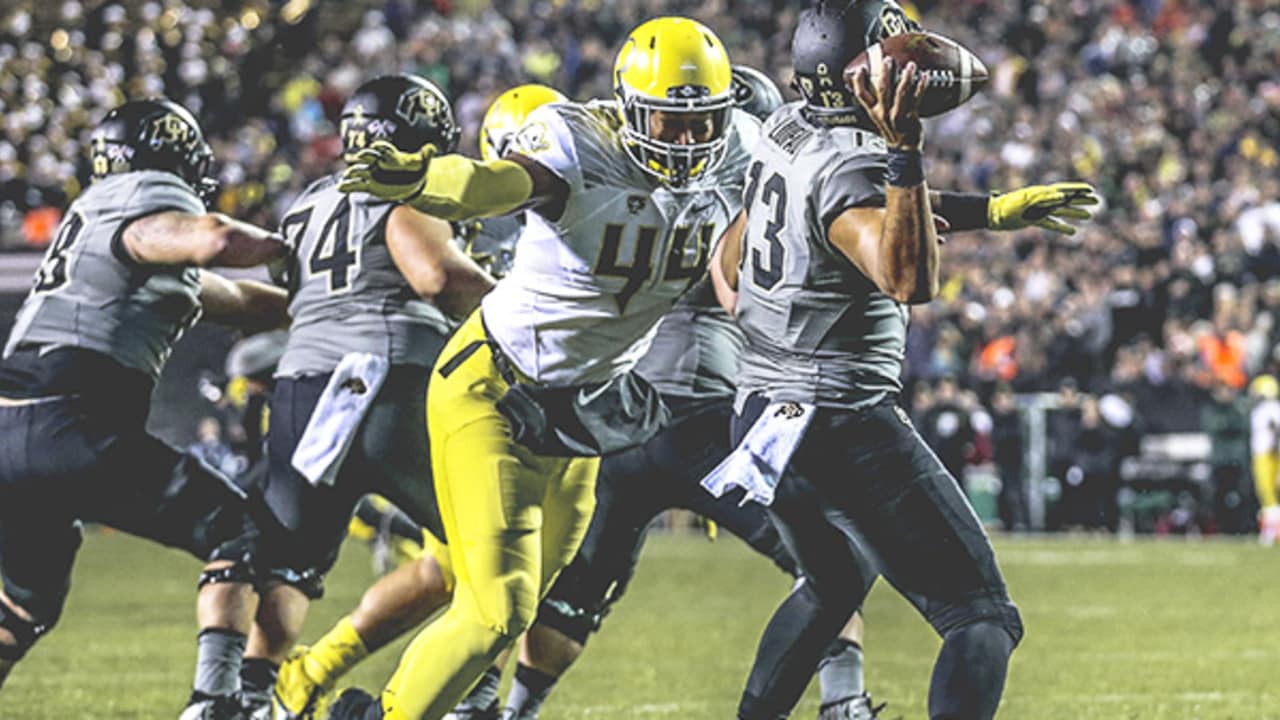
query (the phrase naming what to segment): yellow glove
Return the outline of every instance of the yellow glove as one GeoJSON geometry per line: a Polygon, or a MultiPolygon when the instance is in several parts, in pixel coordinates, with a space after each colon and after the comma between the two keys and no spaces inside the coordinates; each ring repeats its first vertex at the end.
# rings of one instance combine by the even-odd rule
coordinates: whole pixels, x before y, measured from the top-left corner
{"type": "Polygon", "coordinates": [[[417,197],[425,187],[427,170],[437,151],[433,145],[427,144],[416,152],[405,152],[386,141],[377,141],[354,155],[342,176],[339,187],[342,192],[365,192],[385,200],[401,202],[417,197]]]}
{"type": "Polygon", "coordinates": [[[988,228],[994,230],[1017,230],[1033,225],[1053,232],[1071,235],[1077,230],[1072,222],[1088,220],[1092,214],[1085,207],[1096,205],[1101,201],[1092,185],[1081,182],[1065,182],[1046,185],[1036,185],[993,196],[989,201],[987,221],[988,228]]]}

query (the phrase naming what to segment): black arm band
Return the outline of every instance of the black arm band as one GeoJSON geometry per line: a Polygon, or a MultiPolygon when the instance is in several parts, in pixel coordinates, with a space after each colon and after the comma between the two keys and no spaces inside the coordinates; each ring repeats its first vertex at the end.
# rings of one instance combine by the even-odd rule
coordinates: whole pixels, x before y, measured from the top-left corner
{"type": "Polygon", "coordinates": [[[985,229],[988,225],[988,209],[990,196],[986,194],[948,192],[939,192],[940,201],[934,212],[949,221],[952,232],[985,229]]]}
{"type": "Polygon", "coordinates": [[[920,152],[890,148],[888,152],[886,177],[886,182],[889,186],[908,188],[922,184],[924,180],[923,158],[920,152]]]}

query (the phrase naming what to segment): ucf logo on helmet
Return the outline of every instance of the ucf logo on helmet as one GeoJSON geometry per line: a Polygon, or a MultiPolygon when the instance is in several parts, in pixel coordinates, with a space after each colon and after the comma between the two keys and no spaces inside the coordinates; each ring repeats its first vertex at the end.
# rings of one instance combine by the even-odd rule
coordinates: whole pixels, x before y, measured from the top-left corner
{"type": "Polygon", "coordinates": [[[439,99],[427,89],[413,89],[401,95],[395,113],[412,126],[418,125],[421,120],[425,119],[427,125],[434,127],[440,125],[444,109],[439,99]]]}

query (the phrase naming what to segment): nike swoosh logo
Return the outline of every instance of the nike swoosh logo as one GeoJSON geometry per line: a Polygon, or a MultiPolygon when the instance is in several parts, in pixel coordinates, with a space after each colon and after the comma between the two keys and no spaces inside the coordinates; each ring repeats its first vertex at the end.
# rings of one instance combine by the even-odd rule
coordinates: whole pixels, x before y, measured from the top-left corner
{"type": "Polygon", "coordinates": [[[586,406],[593,402],[604,394],[609,389],[609,383],[605,383],[595,390],[589,393],[586,388],[580,388],[576,397],[576,402],[581,406],[586,406]]]}
{"type": "Polygon", "coordinates": [[[690,214],[700,214],[714,207],[716,203],[712,201],[700,206],[692,206],[690,209],[690,214]]]}

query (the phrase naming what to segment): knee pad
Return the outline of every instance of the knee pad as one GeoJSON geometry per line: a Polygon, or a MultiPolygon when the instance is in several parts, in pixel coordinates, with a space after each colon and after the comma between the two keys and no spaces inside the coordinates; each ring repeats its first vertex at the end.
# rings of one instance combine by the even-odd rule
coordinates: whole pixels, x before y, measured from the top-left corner
{"type": "Polygon", "coordinates": [[[0,644],[0,660],[15,662],[21,659],[40,637],[51,629],[57,618],[44,623],[27,621],[8,608],[4,603],[0,602],[0,628],[9,632],[17,642],[13,645],[0,644]]]}
{"type": "Polygon", "coordinates": [[[260,594],[269,584],[286,584],[294,587],[310,600],[317,600],[323,597],[325,591],[324,580],[324,573],[317,568],[308,568],[301,570],[290,568],[278,567],[269,569],[263,573],[257,587],[260,594]]]}
{"type": "Polygon", "coordinates": [[[585,646],[591,634],[599,629],[604,614],[593,613],[562,599],[549,596],[540,603],[537,614],[537,622],[557,631],[581,645],[585,646]]]}
{"type": "Polygon", "coordinates": [[[1009,635],[1015,647],[1022,640],[1024,628],[1018,609],[1004,592],[984,592],[971,596],[963,601],[939,606],[935,609],[931,608],[927,616],[928,621],[943,638],[957,629],[984,622],[999,626],[1009,635]]]}
{"type": "Polygon", "coordinates": [[[197,587],[201,588],[211,584],[228,583],[247,584],[254,585],[257,577],[251,566],[243,563],[236,562],[230,565],[214,569],[206,569],[202,571],[198,579],[197,587]]]}
{"type": "Polygon", "coordinates": [[[198,588],[217,583],[236,583],[255,584],[259,576],[255,569],[255,559],[257,555],[257,535],[247,532],[237,537],[221,543],[209,555],[208,562],[224,561],[231,564],[217,569],[206,569],[199,575],[198,588]]]}

